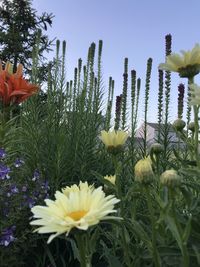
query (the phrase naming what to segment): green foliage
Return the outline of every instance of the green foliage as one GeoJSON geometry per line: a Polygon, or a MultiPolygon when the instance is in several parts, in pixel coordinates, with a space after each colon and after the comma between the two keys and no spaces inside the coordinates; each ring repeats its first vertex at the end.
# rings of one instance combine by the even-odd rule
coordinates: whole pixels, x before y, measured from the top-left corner
{"type": "MultiPolygon", "coordinates": [[[[172,147],[169,133],[172,126],[168,123],[170,94],[170,73],[165,73],[165,105],[163,99],[164,72],[159,71],[158,112],[159,135],[157,140],[163,145],[164,151],[159,154],[151,153],[151,163],[154,178],[151,184],[145,185],[135,181],[134,174],[134,166],[141,155],[148,156],[147,132],[144,128],[144,139],[146,143],[140,148],[135,138],[138,116],[141,79],[137,77],[136,71],[131,70],[131,88],[128,87],[128,59],[125,59],[123,89],[122,95],[117,97],[115,117],[113,119],[114,80],[110,76],[108,87],[108,95],[103,94],[101,58],[103,43],[100,39],[97,50],[93,42],[89,48],[86,64],[80,58],[74,72],[73,80],[67,80],[65,63],[66,49],[66,42],[57,41],[56,48],[55,65],[48,64],[48,76],[47,83],[43,84],[44,92],[32,97],[21,105],[18,114],[11,112],[1,113],[1,146],[6,149],[8,155],[6,160],[1,159],[1,163],[12,168],[12,177],[1,181],[3,186],[0,190],[0,202],[2,219],[0,223],[1,231],[12,224],[16,225],[15,239],[8,247],[0,246],[1,258],[4,266],[56,267],[79,266],[80,254],[79,245],[74,236],[78,233],[73,229],[67,238],[63,235],[53,241],[50,245],[46,244],[47,237],[32,233],[32,229],[29,225],[30,208],[26,206],[19,209],[19,204],[25,204],[22,188],[25,184],[29,186],[30,196],[44,187],[41,183],[48,181],[49,185],[48,192],[51,199],[55,192],[65,186],[83,181],[87,181],[91,184],[104,186],[105,194],[114,194],[121,200],[117,207],[117,215],[124,220],[114,220],[91,227],[81,238],[80,242],[85,241],[87,245],[84,249],[89,253],[92,260],[92,266],[123,266],[131,267],[150,266],[163,267],[178,266],[191,267],[200,265],[200,237],[199,233],[200,221],[200,187],[199,183],[200,175],[198,160],[194,155],[195,147],[194,133],[190,135],[183,130],[178,132],[179,141],[183,141],[185,145],[184,149],[172,147]],[[108,130],[114,126],[115,130],[125,129],[130,125],[129,131],[131,135],[120,153],[116,155],[109,154],[99,139],[100,130],[108,130]],[[181,187],[171,188],[163,187],[160,183],[160,176],[165,169],[175,169],[182,178],[181,187]],[[7,200],[7,191],[13,183],[20,189],[19,193],[11,196],[9,200],[10,208],[9,218],[3,215],[4,205],[7,200]],[[13,167],[14,158],[22,156],[24,161],[23,167],[19,169],[13,167]],[[116,174],[116,185],[110,184],[103,176],[116,174]],[[128,100],[129,90],[131,98],[131,122],[128,124],[128,100]],[[32,179],[36,169],[41,174],[37,184],[32,179]],[[163,124],[163,111],[166,111],[163,124]],[[97,65],[94,59],[97,53],[97,65]]],[[[146,126],[149,107],[150,83],[152,63],[151,57],[147,62],[144,106],[146,126]]],[[[38,63],[39,43],[37,42],[34,51],[32,81],[39,84],[43,83],[38,74],[38,63]]],[[[43,204],[43,198],[38,198],[34,204],[43,204]]],[[[169,42],[166,54],[171,51],[169,42]]]]}

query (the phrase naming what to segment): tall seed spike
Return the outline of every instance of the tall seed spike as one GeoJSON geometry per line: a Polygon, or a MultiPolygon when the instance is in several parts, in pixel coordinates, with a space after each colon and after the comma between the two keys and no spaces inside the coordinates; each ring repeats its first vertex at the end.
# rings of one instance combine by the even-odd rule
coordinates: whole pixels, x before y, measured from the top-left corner
{"type": "Polygon", "coordinates": [[[134,124],[135,108],[136,90],[136,72],[135,70],[131,70],[131,121],[132,135],[133,137],[134,127],[133,129],[134,124]]]}
{"type": "Polygon", "coordinates": [[[144,157],[148,156],[147,155],[147,124],[148,106],[149,98],[150,86],[150,82],[152,66],[152,58],[149,58],[147,62],[146,80],[145,87],[145,102],[144,119],[144,157]]]}
{"type": "Polygon", "coordinates": [[[159,80],[158,97],[158,142],[160,142],[161,127],[163,111],[163,81],[164,83],[163,78],[164,80],[163,72],[162,70],[158,70],[159,76],[159,80]]]}
{"type": "Polygon", "coordinates": [[[123,83],[123,91],[122,96],[123,94],[122,101],[122,129],[125,129],[126,125],[126,114],[127,102],[127,98],[128,82],[128,58],[125,58],[124,62],[124,66],[123,83]]]}

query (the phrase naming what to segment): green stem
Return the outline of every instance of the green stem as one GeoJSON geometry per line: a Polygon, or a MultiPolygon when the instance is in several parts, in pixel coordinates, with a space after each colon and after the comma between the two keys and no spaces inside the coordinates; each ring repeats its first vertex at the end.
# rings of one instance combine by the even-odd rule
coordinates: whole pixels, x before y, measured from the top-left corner
{"type": "MultiPolygon", "coordinates": [[[[199,133],[199,126],[198,119],[199,107],[195,105],[193,106],[194,114],[194,118],[195,128],[194,139],[195,151],[195,155],[198,168],[199,166],[200,168],[200,161],[198,149],[199,143],[198,137],[199,133]]],[[[190,77],[188,80],[189,85],[193,83],[194,83],[194,77],[190,77]]]]}
{"type": "Polygon", "coordinates": [[[155,265],[155,267],[161,267],[161,262],[159,254],[157,249],[156,242],[156,233],[155,224],[153,208],[151,199],[149,190],[148,186],[145,186],[145,190],[147,198],[147,202],[148,208],[150,215],[152,227],[152,237],[153,253],[153,258],[155,265]]]}
{"type": "MultiPolygon", "coordinates": [[[[121,200],[120,203],[119,215],[120,217],[124,217],[124,205],[123,195],[122,191],[120,178],[121,172],[121,168],[117,159],[117,156],[115,155],[113,155],[112,159],[115,171],[116,179],[117,195],[120,200],[121,200]]],[[[124,248],[124,252],[125,260],[127,266],[130,267],[132,266],[128,251],[129,251],[129,249],[128,245],[126,241],[125,228],[126,227],[122,226],[122,243],[124,248]]]]}
{"type": "Polygon", "coordinates": [[[0,115],[0,119],[1,117],[0,122],[0,146],[3,147],[4,147],[5,139],[6,131],[6,127],[7,123],[11,118],[10,116],[11,112],[9,107],[3,107],[1,112],[0,115]]]}
{"type": "MultiPolygon", "coordinates": [[[[117,197],[122,200],[122,194],[121,183],[120,179],[121,169],[118,162],[117,157],[116,155],[112,155],[112,161],[114,166],[116,178],[116,183],[117,193],[117,197]]],[[[120,208],[122,204],[122,201],[120,201],[120,208]]]]}
{"type": "Polygon", "coordinates": [[[195,130],[195,134],[194,138],[195,144],[195,152],[197,164],[198,167],[200,167],[199,152],[198,153],[199,139],[198,141],[199,127],[198,118],[199,108],[196,106],[192,107],[194,108],[194,114],[195,130]]]}
{"type": "Polygon", "coordinates": [[[91,267],[91,264],[90,255],[89,255],[87,250],[88,246],[87,242],[87,238],[85,238],[85,234],[78,234],[75,236],[77,243],[79,252],[80,258],[79,256],[80,266],[83,267],[91,267]]]}
{"type": "Polygon", "coordinates": [[[180,238],[182,245],[181,243],[181,248],[180,248],[182,253],[183,259],[183,267],[189,267],[189,256],[187,248],[187,244],[182,240],[183,232],[182,228],[177,218],[175,208],[175,193],[173,189],[170,189],[169,192],[169,198],[171,202],[171,205],[172,215],[174,219],[174,221],[176,225],[180,238]]]}

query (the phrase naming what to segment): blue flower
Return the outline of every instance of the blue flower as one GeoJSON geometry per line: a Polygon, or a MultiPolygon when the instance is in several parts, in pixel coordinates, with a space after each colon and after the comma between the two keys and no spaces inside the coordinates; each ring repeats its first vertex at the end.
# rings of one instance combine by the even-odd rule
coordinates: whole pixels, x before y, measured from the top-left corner
{"type": "Polygon", "coordinates": [[[11,185],[10,188],[11,193],[15,193],[13,194],[19,193],[19,190],[16,185],[11,185]]]}
{"type": "Polygon", "coordinates": [[[18,157],[14,163],[14,166],[17,168],[22,167],[20,166],[24,164],[24,160],[23,160],[19,158],[18,157]]]}
{"type": "Polygon", "coordinates": [[[4,149],[2,148],[0,148],[0,159],[4,159],[6,157],[6,153],[4,149]]]}
{"type": "Polygon", "coordinates": [[[50,189],[49,184],[49,182],[47,180],[43,183],[42,184],[41,188],[45,190],[45,192],[49,190],[50,189]]]}
{"type": "Polygon", "coordinates": [[[35,181],[39,179],[40,177],[40,173],[38,169],[37,168],[34,172],[34,174],[32,180],[33,181],[35,181]]]}
{"type": "Polygon", "coordinates": [[[21,191],[24,192],[28,191],[27,190],[27,186],[22,186],[22,187],[21,191]]]}
{"type": "Polygon", "coordinates": [[[30,197],[27,199],[27,204],[29,208],[32,208],[35,204],[36,203],[34,199],[30,197]]]}
{"type": "Polygon", "coordinates": [[[15,232],[16,226],[13,225],[12,227],[4,229],[1,234],[0,239],[0,245],[8,247],[6,246],[10,246],[8,245],[15,240],[14,233],[13,234],[14,230],[15,232]]]}
{"type": "Polygon", "coordinates": [[[2,164],[0,164],[0,178],[1,180],[8,179],[10,178],[9,174],[10,170],[10,168],[2,164]]]}

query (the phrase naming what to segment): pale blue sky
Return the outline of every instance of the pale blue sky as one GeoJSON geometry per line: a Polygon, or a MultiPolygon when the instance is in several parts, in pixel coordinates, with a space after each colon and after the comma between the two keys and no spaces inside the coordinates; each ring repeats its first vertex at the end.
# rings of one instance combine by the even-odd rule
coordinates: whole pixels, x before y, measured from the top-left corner
{"type": "MultiPolygon", "coordinates": [[[[86,59],[88,48],[91,42],[98,43],[99,38],[103,40],[103,77],[106,91],[110,75],[116,81],[115,94],[120,94],[122,88],[123,62],[125,57],[129,57],[129,70],[135,69],[138,75],[142,80],[142,98],[144,94],[144,89],[146,62],[149,57],[153,57],[153,69],[151,83],[150,104],[149,121],[156,121],[157,90],[158,86],[157,71],[158,64],[165,61],[164,53],[165,39],[165,34],[172,33],[173,41],[172,47],[174,52],[178,52],[183,49],[186,50],[191,49],[195,43],[200,43],[200,1],[198,0],[133,0],[59,0],[55,1],[47,0],[33,0],[33,5],[39,13],[44,12],[53,13],[55,16],[52,27],[48,32],[51,38],[56,37],[61,40],[66,40],[67,44],[67,75],[68,79],[72,79],[72,74],[78,58],[86,59]]],[[[181,80],[179,79],[177,74],[172,74],[172,102],[170,106],[172,120],[176,118],[176,112],[177,86],[181,80]]],[[[140,118],[142,118],[143,110],[142,101],[141,106],[140,118]]],[[[187,83],[184,78],[182,82],[187,83]]]]}

